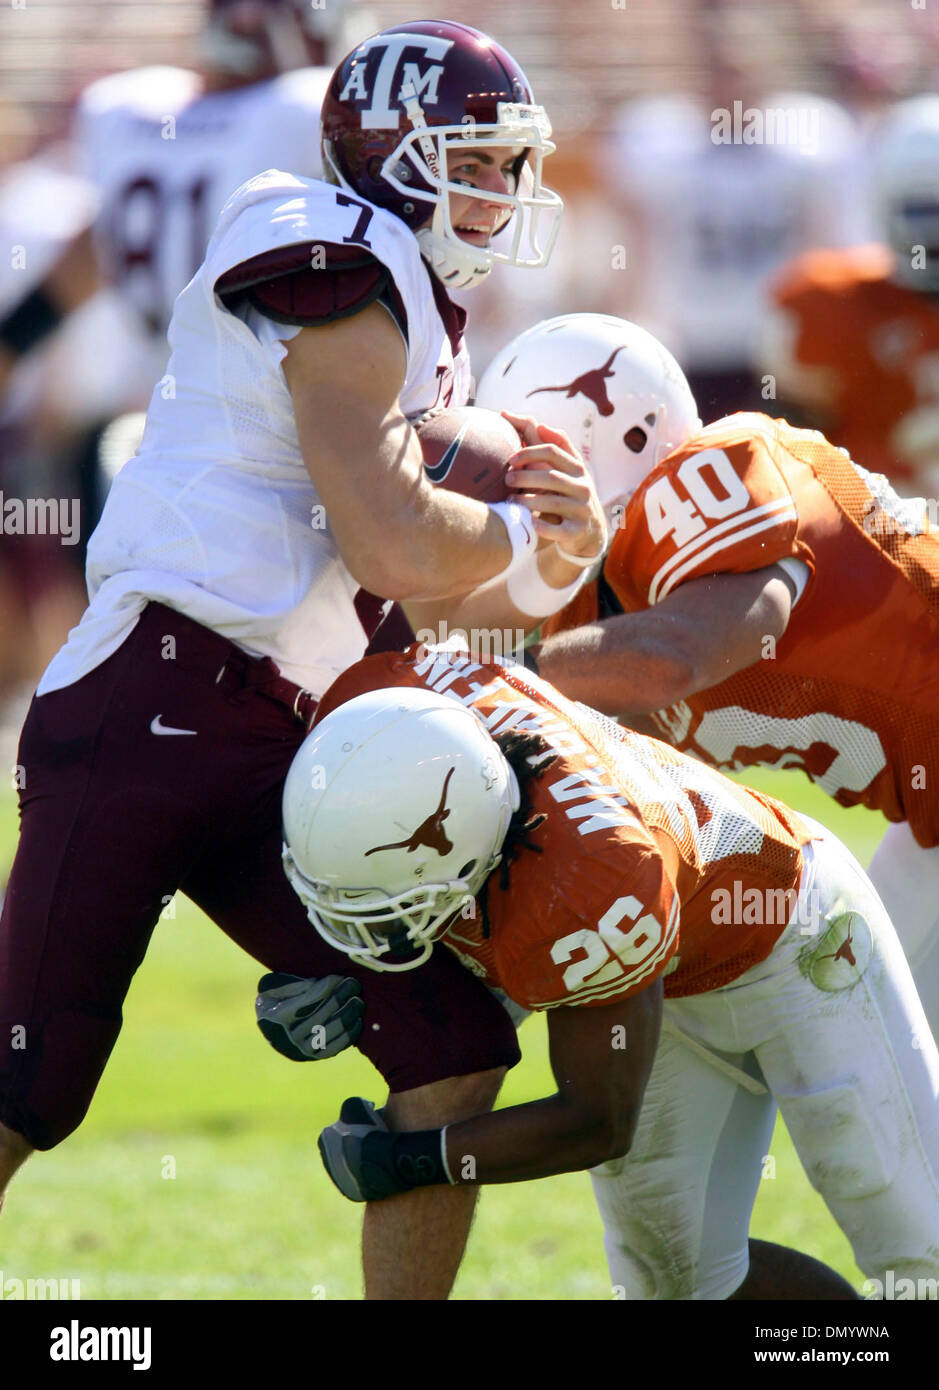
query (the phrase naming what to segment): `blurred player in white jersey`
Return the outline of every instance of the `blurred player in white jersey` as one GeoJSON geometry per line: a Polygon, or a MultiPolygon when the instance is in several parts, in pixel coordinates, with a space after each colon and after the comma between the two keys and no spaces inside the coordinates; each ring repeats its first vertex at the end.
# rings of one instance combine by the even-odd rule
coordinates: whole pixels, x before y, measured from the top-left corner
{"type": "MultiPolygon", "coordinates": [[[[97,189],[101,206],[95,230],[98,280],[112,283],[139,326],[155,337],[153,374],[146,384],[146,398],[166,359],[165,334],[175,297],[201,264],[208,238],[225,201],[240,183],[269,167],[284,167],[313,178],[320,175],[318,111],[332,67],[322,66],[332,41],[345,35],[348,7],[340,0],[319,11],[297,0],[209,0],[197,71],[160,65],[113,74],[93,82],[80,96],[73,131],[78,168],[97,189]]],[[[32,336],[24,323],[15,334],[0,332],[0,341],[10,354],[30,346],[75,304],[59,287],[39,285],[43,297],[22,306],[21,317],[33,320],[32,336]]]]}
{"type": "MultiPolygon", "coordinates": [[[[71,562],[78,535],[29,535],[15,516],[15,506],[27,499],[74,495],[74,489],[63,486],[62,443],[73,436],[61,401],[74,390],[74,376],[59,378],[54,395],[49,390],[49,353],[37,352],[21,362],[0,405],[0,518],[8,503],[13,510],[0,530],[0,706],[22,686],[33,683],[68,629],[80,616],[84,600],[76,567],[71,562]]],[[[97,207],[93,187],[57,165],[53,150],[43,157],[15,158],[0,171],[0,243],[11,250],[0,262],[0,321],[56,268],[60,286],[91,260],[90,228],[97,207]]],[[[79,525],[78,507],[68,521],[79,525]]]]}
{"type": "Polygon", "coordinates": [[[815,244],[845,244],[861,237],[853,204],[856,133],[849,115],[834,103],[811,92],[773,93],[735,65],[718,63],[709,89],[698,98],[680,93],[630,101],[618,114],[608,155],[615,171],[617,190],[634,229],[630,286],[623,285],[616,312],[644,324],[681,358],[705,421],[740,408],[761,408],[751,375],[750,354],[759,330],[766,279],[790,256],[815,244]]]}
{"type": "MultiPolygon", "coordinates": [[[[201,266],[174,304],[166,389],[154,388],[142,448],[117,476],[88,551],[89,610],[44,674],[22,734],[22,833],[0,924],[0,1039],[14,1039],[21,1018],[36,1046],[0,1053],[0,1186],[32,1148],[52,1148],[81,1122],[120,1026],[121,1002],[167,898],[180,889],[275,976],[261,991],[284,988],[284,976],[328,976],[336,961],[314,934],[281,869],[280,785],[320,697],[333,678],[361,656],[390,599],[455,616],[484,589],[478,610],[494,629],[530,627],[573,595],[606,542],[606,524],[582,460],[557,441],[536,437],[515,456],[517,501],[487,506],[430,484],[411,422],[439,406],[465,404],[470,374],[460,316],[446,290],[482,280],[496,262],[546,264],[563,204],[541,181],[542,158],[553,150],[548,119],[516,61],[489,37],[460,24],[431,21],[399,26],[363,41],[336,67],[323,102],[324,182],[272,169],[244,183],[226,203],[201,266]],[[497,254],[489,240],[512,222],[512,243],[497,254]]],[[[344,998],[344,1042],[357,1037],[389,1081],[391,1121],[403,1128],[486,1109],[518,1049],[507,1013],[444,952],[426,966],[427,988],[347,970],[362,986],[365,1016],[344,998]]],[[[378,1218],[368,1233],[370,1296],[421,1297],[447,1293],[472,1207],[447,1193],[443,1203],[378,1218]],[[403,1248],[423,1251],[417,1268],[403,1248]]]]}
{"type": "Polygon", "coordinates": [[[213,0],[201,47],[203,67],[197,71],[168,67],[143,68],[104,77],[87,88],[80,97],[75,126],[79,163],[101,193],[102,205],[97,229],[101,262],[108,278],[148,328],[162,339],[172,312],[173,301],[201,264],[209,236],[228,197],[242,182],[272,166],[310,177],[320,177],[319,110],[332,67],[304,65],[324,50],[322,40],[313,40],[307,25],[315,15],[335,14],[336,6],[317,12],[295,0],[213,0]]]}
{"type": "Polygon", "coordinates": [[[77,168],[96,191],[100,205],[92,240],[69,249],[71,266],[79,265],[83,281],[77,291],[59,277],[33,285],[26,299],[9,306],[15,313],[9,332],[0,322],[0,382],[6,361],[37,344],[94,289],[100,292],[93,312],[86,313],[67,350],[77,372],[82,356],[94,357],[101,385],[99,413],[93,421],[77,411],[75,428],[88,436],[79,463],[87,515],[83,543],[98,517],[111,476],[139,444],[144,416],[136,413],[107,432],[98,472],[98,434],[106,421],[127,412],[143,412],[168,356],[166,333],[174,300],[201,264],[210,233],[227,198],[243,181],[273,166],[311,177],[320,177],[319,108],[332,68],[323,62],[347,50],[350,31],[369,16],[341,0],[316,10],[302,0],[209,0],[196,70],[160,65],[111,74],[92,83],[79,98],[73,132],[77,168]]]}

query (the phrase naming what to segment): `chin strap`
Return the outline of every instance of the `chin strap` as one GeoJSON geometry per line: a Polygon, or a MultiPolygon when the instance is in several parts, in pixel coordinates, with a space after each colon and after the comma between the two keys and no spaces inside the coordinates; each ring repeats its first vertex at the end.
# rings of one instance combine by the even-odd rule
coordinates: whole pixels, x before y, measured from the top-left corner
{"type": "Polygon", "coordinates": [[[402,88],[401,97],[407,117],[418,136],[418,144],[426,164],[431,173],[441,184],[445,181],[440,166],[440,162],[433,138],[427,132],[427,123],[412,81],[402,88]]]}
{"type": "Polygon", "coordinates": [[[426,166],[443,191],[441,199],[435,207],[431,225],[415,233],[423,255],[436,275],[448,289],[469,289],[480,283],[489,273],[492,266],[488,256],[482,255],[467,245],[464,251],[461,245],[446,235],[444,228],[444,202],[448,196],[446,187],[448,180],[447,172],[441,165],[441,154],[433,137],[428,132],[427,122],[413,83],[409,82],[402,90],[401,97],[406,115],[417,135],[417,143],[426,166]]]}
{"type": "MultiPolygon", "coordinates": [[[[417,231],[416,235],[422,255],[446,289],[470,289],[480,284],[490,273],[491,264],[487,257],[484,262],[476,251],[467,246],[467,254],[463,255],[459,246],[434,228],[433,225],[417,231]]],[[[435,224],[442,210],[438,207],[433,215],[435,224]]]]}

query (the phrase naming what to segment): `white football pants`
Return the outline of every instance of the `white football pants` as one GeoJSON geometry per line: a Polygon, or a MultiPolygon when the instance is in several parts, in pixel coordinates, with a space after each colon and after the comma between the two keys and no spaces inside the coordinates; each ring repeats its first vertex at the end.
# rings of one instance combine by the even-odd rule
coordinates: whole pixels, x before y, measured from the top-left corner
{"type": "Polygon", "coordinates": [[[808,1176],[851,1243],[857,1263],[869,1278],[939,1278],[939,1058],[901,948],[883,906],[857,862],[834,836],[809,820],[818,838],[806,847],[798,910],[767,959],[720,990],[665,1002],[666,1018],[685,1035],[767,1085],[766,1094],[754,1095],[672,1034],[663,1032],[630,1154],[592,1172],[615,1296],[628,1299],[724,1299],[740,1286],[748,1270],[748,1229],[778,1104],[808,1176]]]}
{"type": "Polygon", "coordinates": [[[939,1038],[939,847],[928,849],[921,847],[914,838],[907,822],[890,825],[871,862],[868,873],[893,923],[908,960],[934,1038],[939,1038]]]}

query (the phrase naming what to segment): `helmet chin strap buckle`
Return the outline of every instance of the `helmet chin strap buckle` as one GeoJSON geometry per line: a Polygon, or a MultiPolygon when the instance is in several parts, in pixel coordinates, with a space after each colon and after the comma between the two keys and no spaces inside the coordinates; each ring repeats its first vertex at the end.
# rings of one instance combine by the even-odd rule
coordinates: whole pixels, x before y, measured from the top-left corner
{"type": "Polygon", "coordinates": [[[428,262],[431,269],[447,289],[471,289],[481,283],[488,275],[491,269],[491,261],[467,244],[465,256],[461,251],[460,247],[438,230],[436,225],[442,216],[442,211],[438,206],[431,226],[418,230],[416,236],[422,255],[428,262]]]}
{"type": "MultiPolygon", "coordinates": [[[[491,265],[489,257],[462,253],[456,234],[449,226],[449,216],[444,213],[445,194],[435,207],[431,226],[420,229],[416,234],[422,252],[436,275],[448,289],[471,289],[488,275],[491,265]]],[[[448,174],[441,161],[446,158],[431,133],[413,83],[409,81],[402,89],[401,96],[406,115],[417,138],[417,144],[428,171],[441,188],[447,188],[448,174]]],[[[473,248],[467,246],[466,251],[472,254],[473,248]]]]}

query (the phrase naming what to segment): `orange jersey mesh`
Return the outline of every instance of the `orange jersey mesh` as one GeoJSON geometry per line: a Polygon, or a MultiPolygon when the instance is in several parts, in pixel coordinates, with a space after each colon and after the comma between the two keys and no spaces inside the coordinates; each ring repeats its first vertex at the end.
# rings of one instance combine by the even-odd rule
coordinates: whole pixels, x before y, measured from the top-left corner
{"type": "Polygon", "coordinates": [[[467,964],[528,1008],[546,1008],[561,1004],[603,1005],[637,992],[662,974],[669,997],[702,992],[728,982],[767,956],[793,913],[802,865],[801,846],[812,836],[796,815],[773,799],[744,789],[664,744],[631,733],[581,705],[576,705],[522,668],[480,664],[439,649],[414,647],[407,653],[372,656],[346,672],[327,693],[316,718],[368,689],[407,685],[443,692],[477,711],[493,735],[513,729],[540,734],[556,758],[528,787],[533,811],[546,817],[530,836],[541,852],[522,848],[510,868],[508,890],[499,888],[499,870],[490,878],[487,898],[491,931],[487,938],[477,906],[457,918],[445,939],[467,964]]]}
{"type": "Polygon", "coordinates": [[[804,560],[811,574],[783,635],[762,661],[654,716],[664,738],[718,767],[799,766],[843,805],[866,804],[894,820],[907,819],[920,845],[939,844],[939,540],[922,502],[899,500],[883,479],[867,475],[821,436],[760,415],[736,415],[710,426],[664,460],[632,498],[604,569],[608,583],[627,611],[650,607],[683,582],[718,572],[756,570],[788,557],[804,560]]]}
{"type": "Polygon", "coordinates": [[[934,492],[939,462],[939,311],[931,298],[892,282],[893,256],[885,246],[870,246],[812,252],[796,260],[777,281],[771,294],[785,327],[783,360],[778,365],[783,393],[796,402],[823,409],[827,435],[869,471],[885,473],[905,495],[934,492]]]}

